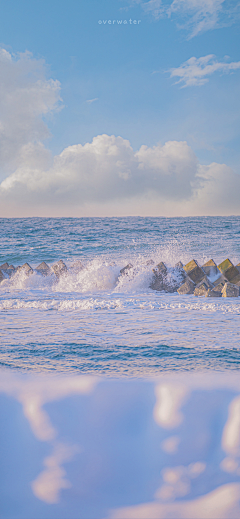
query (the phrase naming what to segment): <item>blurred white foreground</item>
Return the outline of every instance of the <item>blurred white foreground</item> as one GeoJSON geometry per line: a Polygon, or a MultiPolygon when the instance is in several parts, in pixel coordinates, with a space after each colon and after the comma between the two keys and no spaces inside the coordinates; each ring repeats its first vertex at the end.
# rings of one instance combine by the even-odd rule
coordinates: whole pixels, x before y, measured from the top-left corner
{"type": "Polygon", "coordinates": [[[220,374],[215,373],[170,375],[152,381],[134,380],[115,380],[76,376],[62,377],[17,375],[9,372],[1,372],[0,392],[1,422],[0,435],[1,477],[1,519],[49,519],[53,518],[72,519],[147,519],[174,518],[205,519],[240,518],[240,379],[238,373],[220,374]]]}

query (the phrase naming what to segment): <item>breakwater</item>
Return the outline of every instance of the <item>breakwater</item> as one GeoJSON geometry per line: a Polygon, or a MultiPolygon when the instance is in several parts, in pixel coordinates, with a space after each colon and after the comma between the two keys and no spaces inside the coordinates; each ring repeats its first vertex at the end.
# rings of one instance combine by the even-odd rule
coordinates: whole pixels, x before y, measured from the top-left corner
{"type": "MultiPolygon", "coordinates": [[[[238,297],[240,294],[240,263],[235,266],[228,258],[217,265],[213,259],[211,259],[200,266],[197,261],[193,259],[184,265],[180,260],[174,267],[169,267],[162,261],[154,266],[154,260],[148,260],[145,266],[151,269],[151,279],[149,287],[155,291],[171,293],[177,292],[180,295],[193,294],[198,297],[238,297]]],[[[68,267],[61,259],[51,266],[44,261],[34,268],[27,262],[22,265],[15,267],[7,262],[0,265],[0,283],[23,274],[29,276],[35,273],[40,276],[50,276],[57,281],[62,277],[72,274],[77,274],[86,268],[80,260],[74,262],[68,267]]],[[[134,277],[135,269],[134,265],[128,263],[125,267],[121,268],[116,276],[116,282],[125,277],[134,277]]]]}

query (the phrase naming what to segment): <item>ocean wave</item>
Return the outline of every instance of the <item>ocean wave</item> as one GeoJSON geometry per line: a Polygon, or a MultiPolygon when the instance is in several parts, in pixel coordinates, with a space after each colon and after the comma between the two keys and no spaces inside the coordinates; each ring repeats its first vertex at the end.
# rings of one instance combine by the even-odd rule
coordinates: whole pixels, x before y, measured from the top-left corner
{"type": "Polygon", "coordinates": [[[87,262],[85,266],[77,272],[72,268],[70,263],[68,271],[58,278],[53,274],[44,276],[35,271],[29,276],[24,270],[18,271],[10,277],[3,280],[0,286],[0,293],[6,291],[12,292],[16,290],[18,291],[33,290],[50,291],[56,293],[60,292],[67,293],[74,292],[83,293],[101,291],[132,292],[136,290],[148,289],[153,275],[152,270],[152,266],[142,260],[135,264],[128,270],[127,274],[121,274],[120,270],[127,264],[125,263],[117,264],[105,261],[96,257],[94,260],[87,262]]]}
{"type": "Polygon", "coordinates": [[[185,296],[184,300],[178,302],[176,298],[181,296],[173,296],[165,293],[166,302],[161,300],[165,295],[161,294],[161,298],[158,302],[156,298],[152,300],[149,298],[128,298],[124,297],[114,298],[103,298],[69,299],[60,300],[56,299],[39,300],[7,299],[0,301],[0,311],[9,310],[19,310],[23,309],[48,311],[49,310],[65,311],[104,310],[125,310],[129,309],[134,310],[151,310],[162,311],[160,310],[178,311],[215,312],[229,314],[227,313],[239,315],[240,311],[240,303],[231,301],[211,302],[205,302],[205,300],[197,301],[193,300],[194,296],[185,296]],[[188,303],[186,298],[191,299],[188,303]],[[174,297],[174,301],[169,300],[174,297]]]}

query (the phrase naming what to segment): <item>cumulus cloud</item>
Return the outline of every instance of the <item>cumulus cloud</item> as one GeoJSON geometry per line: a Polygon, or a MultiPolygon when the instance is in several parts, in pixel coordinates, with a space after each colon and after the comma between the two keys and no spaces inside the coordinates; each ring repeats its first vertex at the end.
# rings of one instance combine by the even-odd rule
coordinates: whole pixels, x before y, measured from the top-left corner
{"type": "Polygon", "coordinates": [[[54,157],[52,166],[47,169],[41,168],[42,162],[39,153],[35,155],[29,147],[25,147],[23,152],[25,156],[23,162],[15,171],[2,181],[0,188],[1,206],[8,208],[15,203],[20,212],[27,209],[30,215],[34,209],[34,214],[68,214],[72,215],[153,214],[179,215],[184,214],[238,214],[240,207],[238,192],[240,188],[240,177],[225,165],[215,164],[204,166],[199,164],[195,155],[186,142],[172,141],[152,147],[143,146],[135,153],[129,142],[121,137],[98,135],[90,144],[69,146],[61,154],[54,157]]]}
{"type": "Polygon", "coordinates": [[[239,196],[240,176],[225,165],[215,164],[204,166],[200,165],[196,156],[187,142],[170,141],[151,147],[143,145],[135,152],[129,141],[119,136],[99,135],[93,138],[92,142],[70,146],[54,157],[44,145],[44,141],[49,133],[44,117],[60,107],[60,84],[56,81],[46,78],[46,67],[43,61],[36,60],[28,53],[14,57],[2,48],[0,61],[1,75],[1,98],[2,114],[0,123],[2,142],[0,166],[1,177],[0,188],[0,198],[1,216],[79,216],[166,215],[239,214],[240,206],[239,196]]]}
{"type": "Polygon", "coordinates": [[[159,19],[165,16],[176,19],[179,27],[190,31],[190,38],[208,30],[225,25],[231,25],[236,19],[239,14],[239,5],[230,0],[147,0],[134,0],[130,3],[136,3],[141,5],[145,12],[152,14],[155,19],[159,19]]]}
{"type": "Polygon", "coordinates": [[[158,195],[162,199],[173,200],[187,200],[192,196],[194,185],[198,185],[197,172],[197,160],[193,152],[186,142],[170,142],[150,148],[143,146],[135,154],[129,142],[121,137],[98,135],[91,143],[68,146],[60,155],[55,156],[52,167],[45,170],[39,165],[37,156],[34,168],[32,150],[25,147],[24,152],[24,165],[20,165],[13,173],[3,180],[0,186],[0,194],[4,199],[13,198],[31,199],[34,203],[38,201],[42,202],[47,199],[51,203],[83,205],[94,202],[107,202],[111,200],[133,199],[146,194],[158,195]]]}
{"type": "Polygon", "coordinates": [[[180,78],[175,84],[181,83],[183,88],[189,86],[200,86],[204,84],[209,81],[208,76],[212,75],[215,72],[219,71],[223,73],[228,73],[240,69],[240,61],[230,63],[217,61],[216,56],[212,54],[198,58],[192,57],[185,62],[179,67],[170,69],[170,76],[174,78],[180,78]]]}

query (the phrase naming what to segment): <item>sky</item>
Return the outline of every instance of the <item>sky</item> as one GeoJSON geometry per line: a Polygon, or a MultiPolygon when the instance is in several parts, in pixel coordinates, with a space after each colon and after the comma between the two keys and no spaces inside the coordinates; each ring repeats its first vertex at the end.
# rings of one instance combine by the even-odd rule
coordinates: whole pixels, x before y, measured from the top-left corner
{"type": "Polygon", "coordinates": [[[0,5],[0,217],[57,216],[184,216],[240,214],[240,169],[239,165],[240,109],[240,5],[237,0],[36,0],[3,0],[0,5]]]}

